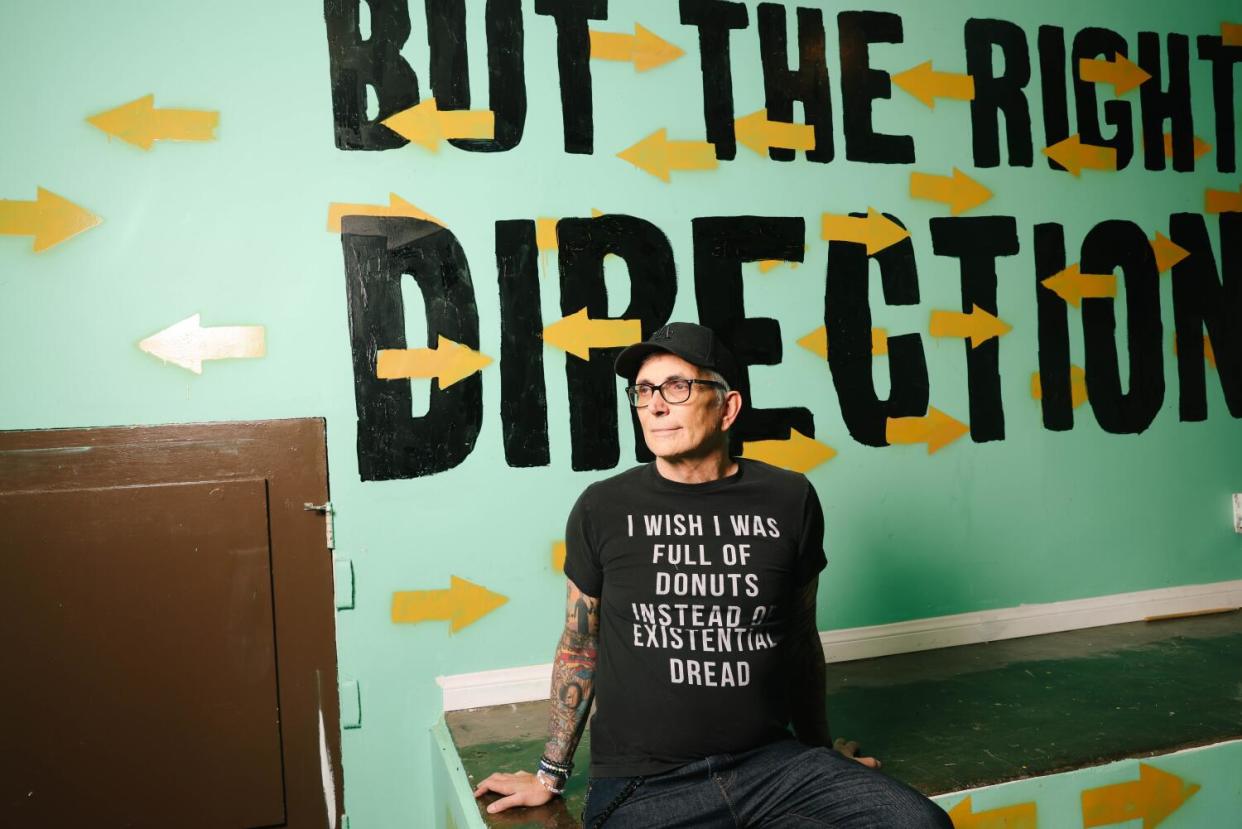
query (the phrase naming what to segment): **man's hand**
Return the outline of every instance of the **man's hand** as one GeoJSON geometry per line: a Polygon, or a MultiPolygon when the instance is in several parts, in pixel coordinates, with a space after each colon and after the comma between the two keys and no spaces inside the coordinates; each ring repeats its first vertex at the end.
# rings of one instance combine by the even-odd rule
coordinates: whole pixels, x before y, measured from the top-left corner
{"type": "Polygon", "coordinates": [[[486,809],[488,813],[498,813],[515,806],[540,806],[550,801],[555,796],[532,773],[523,771],[515,773],[494,773],[482,781],[473,792],[476,799],[489,791],[505,796],[490,804],[486,809]]]}
{"type": "Polygon", "coordinates": [[[876,758],[864,756],[857,756],[859,745],[858,741],[848,741],[842,737],[837,737],[833,743],[833,749],[844,756],[853,759],[863,765],[873,769],[879,769],[881,765],[880,761],[876,758]]]}

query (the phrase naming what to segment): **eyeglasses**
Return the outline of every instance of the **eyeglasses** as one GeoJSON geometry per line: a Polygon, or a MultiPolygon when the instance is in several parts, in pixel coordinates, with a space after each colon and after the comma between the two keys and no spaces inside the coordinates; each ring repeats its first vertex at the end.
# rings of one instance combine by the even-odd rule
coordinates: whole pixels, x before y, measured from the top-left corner
{"type": "Polygon", "coordinates": [[[697,384],[722,388],[728,388],[724,384],[710,380],[671,378],[658,385],[641,383],[626,387],[625,391],[632,406],[636,408],[642,408],[648,406],[653,398],[655,393],[659,392],[664,401],[669,404],[683,404],[689,399],[693,385],[697,384]]]}

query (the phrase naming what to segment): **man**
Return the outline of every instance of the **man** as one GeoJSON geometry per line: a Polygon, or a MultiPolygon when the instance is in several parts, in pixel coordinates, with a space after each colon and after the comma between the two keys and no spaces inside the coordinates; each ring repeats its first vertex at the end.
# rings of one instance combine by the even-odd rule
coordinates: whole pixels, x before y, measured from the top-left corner
{"type": "Polygon", "coordinates": [[[615,363],[655,461],[589,486],[573,508],[567,527],[568,614],[553,666],[549,739],[537,773],[491,774],[474,791],[504,794],[487,811],[544,804],[563,790],[593,697],[591,775],[583,818],[587,827],[709,827],[713,826],[952,827],[946,814],[918,792],[878,772],[878,760],[853,756],[857,744],[840,742],[834,752],[826,718],[824,663],[816,625],[817,574],[824,566],[822,508],[806,477],[755,461],[730,457],[728,432],[743,406],[740,394],[729,387],[737,375],[736,362],[711,330],[691,323],[671,323],[620,354],[615,363]]]}

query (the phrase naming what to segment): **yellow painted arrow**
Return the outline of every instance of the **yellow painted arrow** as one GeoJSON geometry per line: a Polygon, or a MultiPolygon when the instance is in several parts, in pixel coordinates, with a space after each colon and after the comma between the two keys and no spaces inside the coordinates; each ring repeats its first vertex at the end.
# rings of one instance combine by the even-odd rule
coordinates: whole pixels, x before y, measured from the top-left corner
{"type": "Polygon", "coordinates": [[[1188,251],[1170,240],[1161,233],[1157,232],[1155,238],[1150,241],[1157,263],[1159,273],[1165,273],[1178,263],[1190,255],[1188,251]]]}
{"type": "Polygon", "coordinates": [[[395,114],[383,120],[382,124],[410,141],[420,144],[432,152],[438,152],[441,141],[448,139],[490,139],[494,137],[494,113],[489,110],[439,110],[435,98],[429,98],[412,107],[395,114]]]}
{"type": "MultiPolygon", "coordinates": [[[[1216,368],[1216,361],[1210,338],[1207,334],[1203,334],[1203,348],[1204,358],[1210,367],[1216,368]]],[[[1173,351],[1174,355],[1178,355],[1178,344],[1176,335],[1174,335],[1173,342],[1173,351]]]]}
{"type": "Polygon", "coordinates": [[[7,235],[33,236],[33,251],[41,252],[100,224],[102,219],[89,211],[46,189],[37,187],[36,201],[0,200],[0,234],[7,235]]]}
{"type": "Polygon", "coordinates": [[[640,320],[614,319],[591,319],[585,308],[544,328],[543,335],[544,342],[587,361],[590,349],[626,346],[640,341],[642,337],[640,320]]]}
{"type": "Polygon", "coordinates": [[[886,439],[889,444],[909,444],[926,443],[929,456],[969,432],[969,426],[933,407],[929,407],[928,415],[921,417],[888,418],[886,426],[886,439]]]}
{"type": "Polygon", "coordinates": [[[910,197],[925,199],[940,202],[950,206],[951,214],[955,216],[984,204],[992,197],[992,192],[954,166],[951,177],[915,172],[910,173],[910,197]]]}
{"type": "Polygon", "coordinates": [[[1151,75],[1119,53],[1115,53],[1113,60],[1081,58],[1079,62],[1079,77],[1084,81],[1095,83],[1108,83],[1114,86],[1115,97],[1121,97],[1149,80],[1151,75]]]}
{"type": "Polygon", "coordinates": [[[265,330],[263,326],[223,326],[206,328],[200,327],[200,314],[195,314],[139,342],[140,349],[167,362],[171,362],[197,374],[202,374],[202,361],[232,358],[257,358],[265,356],[265,330]]]}
{"type": "Polygon", "coordinates": [[[118,138],[144,150],[150,150],[156,140],[190,141],[209,141],[215,139],[215,130],[219,121],[219,112],[205,110],[154,108],[154,94],[149,94],[131,102],[86,118],[88,122],[110,136],[118,138]]]}
{"type": "Polygon", "coordinates": [[[783,265],[787,265],[791,269],[796,269],[801,263],[796,261],[776,260],[759,260],[758,265],[758,270],[762,273],[768,273],[777,268],[783,265]]]}
{"type": "Polygon", "coordinates": [[[330,203],[327,225],[328,232],[341,233],[341,218],[348,215],[365,216],[388,216],[418,218],[444,226],[444,222],[429,214],[394,193],[389,193],[390,202],[388,206],[367,204],[337,203],[330,203]]]}
{"type": "Polygon", "coordinates": [[[763,462],[805,474],[810,470],[834,458],[838,454],[833,448],[813,438],[804,435],[795,429],[791,429],[790,438],[782,440],[765,440],[744,442],[742,457],[763,462]]]}
{"type": "Polygon", "coordinates": [[[1231,212],[1242,212],[1242,188],[1237,192],[1212,189],[1205,190],[1205,212],[1212,214],[1231,212]]]}
{"type": "Polygon", "coordinates": [[[417,623],[426,621],[451,620],[450,632],[454,633],[471,624],[507,602],[509,598],[454,575],[447,590],[397,591],[392,595],[391,616],[393,623],[417,623]]]}
{"type": "Polygon", "coordinates": [[[1085,790],[1081,793],[1083,825],[1085,829],[1142,819],[1144,829],[1153,829],[1180,807],[1201,788],[1198,784],[1187,784],[1178,776],[1140,762],[1138,780],[1085,790]]]}
{"type": "Polygon", "coordinates": [[[444,389],[481,370],[492,362],[492,358],[439,334],[436,349],[382,349],[377,352],[377,377],[381,379],[438,378],[440,389],[444,389]]]}
{"type": "MultiPolygon", "coordinates": [[[[758,260],[758,270],[762,273],[767,273],[783,265],[788,265],[790,269],[796,269],[801,263],[797,261],[783,260],[758,260]]],[[[803,248],[804,252],[810,248],[804,244],[803,248]]]]}
{"type": "Polygon", "coordinates": [[[847,215],[831,214],[821,214],[821,237],[826,241],[841,241],[865,244],[869,257],[910,236],[910,232],[869,206],[866,218],[859,218],[847,215]]]}
{"type": "Polygon", "coordinates": [[[544,217],[536,219],[536,246],[538,250],[543,251],[556,250],[558,246],[557,227],[557,218],[544,217]]]}
{"type": "Polygon", "coordinates": [[[971,796],[967,795],[964,799],[955,805],[948,813],[954,829],[1037,829],[1037,808],[1034,802],[1021,803],[974,813],[971,796]]]}
{"type": "Polygon", "coordinates": [[[636,23],[634,35],[590,30],[590,58],[600,60],[632,62],[636,72],[644,72],[656,68],[679,58],[685,54],[683,50],[636,23]]]}
{"type": "Polygon", "coordinates": [[[717,168],[714,145],[703,141],[671,141],[667,139],[666,130],[662,128],[637,143],[616,155],[649,174],[670,182],[670,171],[704,170],[717,168]]]}
{"type": "Polygon", "coordinates": [[[1227,46],[1242,46],[1242,24],[1226,22],[1222,22],[1221,29],[1222,45],[1227,46]]]}
{"type": "Polygon", "coordinates": [[[959,74],[935,71],[930,60],[910,69],[892,76],[892,82],[905,91],[918,99],[928,107],[934,109],[937,98],[948,98],[960,100],[973,100],[975,96],[974,78],[968,74],[959,74]]]}
{"type": "MultiPolygon", "coordinates": [[[[1193,139],[1193,157],[1197,159],[1205,155],[1213,149],[1211,145],[1202,138],[1196,135],[1193,139]]],[[[1163,147],[1164,155],[1171,158],[1174,154],[1173,143],[1173,137],[1171,133],[1165,133],[1163,137],[1163,147]]]]}
{"type": "Polygon", "coordinates": [[[814,127],[810,125],[788,123],[768,120],[766,108],[735,120],[735,133],[737,140],[759,155],[767,157],[769,148],[773,147],[807,151],[815,149],[815,140],[814,127]]]}
{"type": "Polygon", "coordinates": [[[1083,298],[1102,298],[1115,297],[1117,293],[1116,278],[1113,274],[1082,274],[1077,262],[1057,273],[1043,280],[1041,284],[1074,306],[1079,307],[1083,298]]]}
{"type": "Polygon", "coordinates": [[[1042,153],[1055,161],[1076,177],[1081,176],[1082,169],[1089,169],[1113,171],[1117,170],[1117,152],[1115,148],[1082,143],[1079,134],[1075,134],[1042,150],[1042,153]]]}
{"type": "MultiPolygon", "coordinates": [[[[1075,409],[1087,401],[1087,391],[1085,379],[1085,370],[1077,365],[1071,365],[1070,370],[1071,394],[1071,406],[1075,409]]],[[[1031,395],[1036,400],[1043,400],[1043,394],[1041,376],[1038,371],[1032,374],[1031,395]]]]}
{"type": "Polygon", "coordinates": [[[827,359],[828,353],[827,331],[825,325],[818,328],[798,339],[797,344],[817,355],[822,359],[827,359]]]}
{"type": "MultiPolygon", "coordinates": [[[[797,340],[797,344],[816,354],[822,358],[827,360],[828,352],[827,334],[825,326],[821,326],[803,337],[797,340]]],[[[886,355],[888,351],[886,328],[871,328],[872,340],[872,354],[876,356],[886,355]]]]}
{"type": "Polygon", "coordinates": [[[551,550],[551,560],[553,570],[557,572],[563,572],[567,553],[566,543],[563,539],[553,542],[551,550]]]}
{"type": "Polygon", "coordinates": [[[991,339],[1000,337],[1012,330],[1012,326],[974,304],[971,313],[966,313],[944,310],[932,310],[930,321],[930,334],[935,337],[970,338],[972,349],[991,339]]]}

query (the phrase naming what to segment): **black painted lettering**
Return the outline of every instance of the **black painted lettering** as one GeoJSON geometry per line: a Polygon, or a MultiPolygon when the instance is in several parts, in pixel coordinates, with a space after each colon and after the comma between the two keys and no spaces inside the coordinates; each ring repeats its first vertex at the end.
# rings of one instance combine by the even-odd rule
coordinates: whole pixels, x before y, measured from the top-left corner
{"type": "Polygon", "coordinates": [[[1172,168],[1180,173],[1194,171],[1194,130],[1191,103],[1191,88],[1189,72],[1189,39],[1185,34],[1169,34],[1167,38],[1168,66],[1167,84],[1163,79],[1160,43],[1160,35],[1154,32],[1141,32],[1138,36],[1138,65],[1152,76],[1139,87],[1144,149],[1144,167],[1150,170],[1161,170],[1165,169],[1164,126],[1166,119],[1171,124],[1172,168]]]}
{"type": "Polygon", "coordinates": [[[699,35],[706,140],[714,144],[717,160],[732,160],[736,154],[736,142],[733,124],[734,117],[729,36],[731,30],[744,29],[750,24],[745,4],[725,0],[680,0],[681,23],[698,27],[699,35]]]}
{"type": "Polygon", "coordinates": [[[325,0],[324,11],[328,43],[335,141],[337,148],[344,150],[385,150],[404,146],[408,140],[382,125],[381,121],[420,102],[417,75],[400,54],[400,50],[408,38],[411,30],[406,0],[325,0]],[[370,38],[362,40],[359,24],[360,4],[365,1],[369,7],[371,22],[370,38]],[[374,89],[378,105],[378,115],[373,119],[367,117],[367,87],[374,89]]]}
{"type": "MultiPolygon", "coordinates": [[[[930,220],[933,249],[937,255],[954,257],[960,259],[962,311],[971,314],[976,306],[993,315],[998,315],[996,257],[1016,255],[1019,251],[1016,218],[1007,216],[984,217],[941,217],[930,220]]],[[[967,362],[971,437],[976,442],[1002,440],[1005,436],[999,364],[999,338],[994,337],[975,346],[968,338],[964,343],[967,362]]]]}
{"type": "Polygon", "coordinates": [[[1065,269],[1066,263],[1063,226],[1056,223],[1045,223],[1034,226],[1035,288],[1037,313],[1039,384],[1041,388],[1041,406],[1044,427],[1051,431],[1066,431],[1073,428],[1072,386],[1067,304],[1051,289],[1040,283],[1065,269]]]}
{"type": "Polygon", "coordinates": [[[1128,57],[1128,46],[1126,40],[1116,32],[1106,28],[1090,27],[1081,30],[1075,36],[1071,52],[1071,71],[1074,81],[1078,134],[1083,144],[1111,147],[1117,150],[1117,170],[1124,169],[1132,159],[1134,146],[1131,105],[1128,101],[1114,98],[1112,84],[1099,84],[1081,79],[1079,71],[1081,59],[1102,59],[1114,62],[1116,53],[1128,57]],[[1115,129],[1112,136],[1104,137],[1100,121],[1098,97],[1102,93],[1106,99],[1102,106],[1104,122],[1115,129]]]}
{"type": "Polygon", "coordinates": [[[875,163],[912,163],[916,160],[912,136],[877,133],[872,127],[872,101],[891,98],[891,80],[888,72],[872,68],[869,62],[869,44],[874,43],[899,43],[903,41],[902,21],[899,15],[886,12],[862,11],[848,11],[838,14],[838,26],[841,68],[842,106],[846,158],[850,160],[875,163]]]}
{"type": "MultiPolygon", "coordinates": [[[[585,307],[591,319],[608,318],[608,300],[604,276],[604,257],[611,253],[625,261],[630,275],[631,301],[619,318],[640,320],[643,339],[668,321],[676,297],[676,276],[672,249],[666,236],[658,227],[641,219],[624,215],[605,215],[600,217],[563,219],[557,223],[562,313],[569,315],[585,307]]],[[[589,360],[566,354],[566,372],[570,406],[571,462],[573,470],[606,469],[617,465],[619,458],[617,411],[618,380],[612,368],[620,348],[591,349],[589,360]]],[[[639,460],[651,460],[636,417],[632,417],[639,460]]]]}
{"type": "MultiPolygon", "coordinates": [[[[484,13],[486,26],[490,91],[488,108],[494,113],[494,139],[450,139],[450,143],[462,149],[477,152],[509,151],[521,141],[526,115],[526,98],[523,49],[524,33],[520,0],[487,0],[484,13]]],[[[470,109],[471,100],[466,43],[466,12],[464,0],[425,0],[430,58],[429,82],[439,110],[470,109]]]]}
{"type": "Polygon", "coordinates": [[[927,367],[920,334],[912,333],[888,338],[888,358],[890,377],[890,394],[886,401],[879,401],[872,378],[872,318],[868,298],[870,262],[874,259],[879,269],[885,301],[891,305],[915,305],[919,303],[917,270],[911,240],[906,238],[868,258],[864,245],[833,240],[828,246],[824,316],[828,342],[828,362],[845,424],[852,437],[862,444],[879,447],[887,446],[886,429],[888,418],[926,415],[928,410],[929,390],[927,367]]]}
{"type": "MultiPolygon", "coordinates": [[[[1052,146],[1069,137],[1068,107],[1066,85],[1066,54],[1063,28],[1055,26],[1040,26],[1038,36],[1038,47],[1040,68],[1045,147],[1052,146]]],[[[1048,167],[1057,170],[1067,169],[1050,157],[1046,157],[1048,167]]]]}
{"type": "Polygon", "coordinates": [[[544,466],[550,463],[547,410],[543,365],[542,321],[535,222],[528,220],[496,221],[495,229],[501,332],[500,368],[501,376],[501,403],[500,412],[506,461],[512,467],[544,466]]]}
{"type": "Polygon", "coordinates": [[[1029,49],[1024,31],[1011,21],[972,18],[966,21],[964,31],[967,71],[974,79],[975,96],[971,103],[972,140],[975,167],[997,167],[1000,163],[999,140],[999,115],[1004,114],[1008,166],[1031,167],[1033,162],[1031,123],[1029,104],[1024,90],[1031,78],[1029,49]],[[1000,76],[993,73],[993,52],[997,47],[1003,54],[1004,68],[1000,76]]]}
{"type": "Polygon", "coordinates": [[[607,18],[607,0],[535,0],[535,13],[553,17],[557,31],[557,49],[564,133],[564,148],[569,154],[593,154],[593,98],[590,62],[589,20],[602,20],[607,18]]]}
{"type": "Polygon", "coordinates": [[[1220,35],[1202,35],[1197,38],[1198,56],[1201,60],[1208,60],[1212,63],[1213,103],[1216,143],[1214,148],[1218,172],[1236,172],[1236,126],[1237,112],[1234,93],[1234,66],[1242,61],[1242,46],[1224,46],[1220,35]]]}
{"type": "Polygon", "coordinates": [[[1207,416],[1205,377],[1204,332],[1205,328],[1214,354],[1218,376],[1229,412],[1235,418],[1242,418],[1242,213],[1220,213],[1219,230],[1222,269],[1218,272],[1203,216],[1191,213],[1181,213],[1170,216],[1170,238],[1191,254],[1173,267],[1173,295],[1177,348],[1177,361],[1180,390],[1179,407],[1181,421],[1203,421],[1207,416]]]}
{"type": "MultiPolygon", "coordinates": [[[[790,123],[794,121],[793,101],[802,102],[805,122],[814,128],[815,148],[805,153],[807,160],[824,163],[831,161],[834,156],[831,97],[825,53],[825,36],[822,13],[819,9],[798,7],[797,14],[799,66],[796,71],[788,68],[785,6],[777,3],[761,3],[758,8],[758,23],[767,115],[770,120],[790,123]]],[[[795,159],[795,150],[774,147],[769,150],[770,159],[788,161],[795,159]]]]}
{"type": "Polygon", "coordinates": [[[1097,224],[1087,235],[1082,244],[1080,267],[1083,274],[1109,274],[1119,267],[1123,273],[1126,310],[1129,365],[1128,391],[1122,391],[1116,339],[1115,298],[1086,298],[1082,300],[1086,382],[1089,402],[1102,429],[1115,434],[1138,434],[1148,428],[1158,412],[1164,397],[1163,355],[1158,272],[1154,253],[1143,229],[1129,221],[1109,220],[1097,224]]]}
{"type": "Polygon", "coordinates": [[[357,448],[360,477],[364,481],[413,478],[442,472],[460,464],[473,450],[482,422],[482,381],[478,372],[444,389],[433,379],[428,414],[417,418],[411,416],[412,394],[409,380],[377,378],[377,350],[407,348],[401,282],[404,274],[413,276],[424,298],[429,343],[412,347],[436,347],[439,335],[478,350],[479,330],[475,295],[465,254],[453,234],[437,224],[415,218],[347,216],[342,220],[342,245],[344,254],[358,429],[357,448]]]}
{"type": "Polygon", "coordinates": [[[814,437],[814,420],[809,408],[799,407],[762,409],[755,406],[751,395],[748,365],[776,365],[781,361],[783,352],[779,323],[771,318],[748,318],[744,307],[742,263],[770,259],[801,262],[804,254],[805,222],[802,218],[737,216],[733,217],[701,217],[693,220],[695,291],[700,322],[713,329],[738,360],[739,370],[736,387],[741,393],[746,404],[731,432],[732,448],[740,452],[742,442],[769,439],[787,439],[792,428],[810,437],[814,437]]]}

